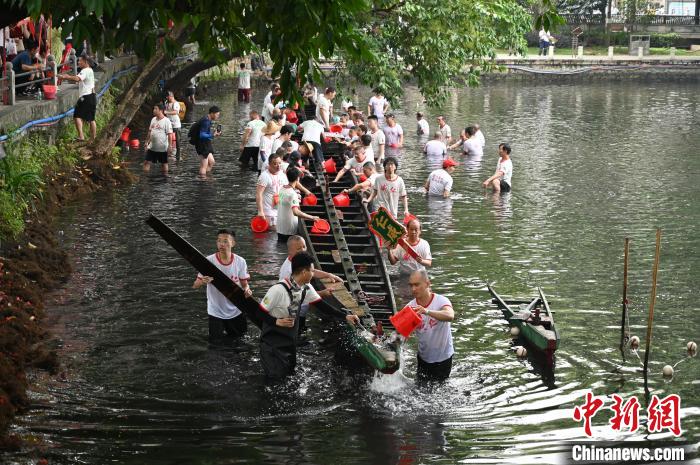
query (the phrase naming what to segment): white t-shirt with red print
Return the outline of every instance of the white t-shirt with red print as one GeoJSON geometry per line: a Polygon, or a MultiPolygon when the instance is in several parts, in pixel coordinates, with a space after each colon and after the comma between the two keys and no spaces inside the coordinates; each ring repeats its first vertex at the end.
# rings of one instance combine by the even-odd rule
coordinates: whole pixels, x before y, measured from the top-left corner
{"type": "MultiPolygon", "coordinates": [[[[231,319],[240,315],[241,311],[232,303],[210,282],[207,286],[207,310],[208,314],[221,319],[231,319]]],[[[250,279],[247,268],[247,262],[241,257],[233,253],[230,262],[224,263],[220,260],[218,252],[205,257],[212,263],[235,283],[240,286],[240,281],[250,279]]],[[[198,273],[198,277],[204,277],[198,273]]]]}

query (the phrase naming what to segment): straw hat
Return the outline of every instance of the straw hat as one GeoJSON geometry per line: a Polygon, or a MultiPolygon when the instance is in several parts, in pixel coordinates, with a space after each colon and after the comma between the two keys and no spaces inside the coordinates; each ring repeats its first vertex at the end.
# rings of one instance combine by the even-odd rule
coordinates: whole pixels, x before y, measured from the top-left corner
{"type": "Polygon", "coordinates": [[[263,135],[268,135],[277,133],[281,128],[281,126],[274,121],[269,121],[263,131],[263,135]]]}

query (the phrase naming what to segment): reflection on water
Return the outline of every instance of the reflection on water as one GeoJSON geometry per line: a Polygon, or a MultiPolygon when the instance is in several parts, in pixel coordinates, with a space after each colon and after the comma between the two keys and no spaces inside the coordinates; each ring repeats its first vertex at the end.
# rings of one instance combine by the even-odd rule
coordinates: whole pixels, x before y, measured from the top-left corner
{"type": "MultiPolygon", "coordinates": [[[[238,233],[235,252],[247,259],[252,287],[259,298],[274,281],[286,252],[273,235],[252,235],[247,225],[254,212],[254,175],[238,170],[236,150],[250,105],[237,106],[230,95],[209,98],[223,108],[224,137],[216,143],[218,163],[210,180],[197,180],[197,157],[186,148],[186,159],[165,178],[155,170],[130,188],[102,195],[67,210],[60,226],[75,260],[74,275],[49,310],[63,344],[68,380],[51,384],[49,392],[33,394],[37,408],[20,419],[15,432],[39,436],[50,463],[199,464],[230,463],[350,464],[437,463],[552,463],[568,452],[566,442],[584,439],[582,427],[571,420],[572,409],[590,388],[598,395],[644,396],[635,356],[622,366],[618,349],[623,237],[632,237],[630,284],[632,334],[644,334],[655,226],[664,230],[650,387],[655,394],[681,394],[685,438],[698,438],[698,359],[681,363],[672,382],[664,382],[657,372],[683,358],[685,343],[700,334],[693,290],[699,269],[698,157],[689,156],[689,147],[698,147],[697,87],[672,84],[644,86],[611,83],[579,86],[502,84],[454,92],[444,111],[455,133],[471,122],[479,122],[487,140],[484,158],[476,161],[452,152],[459,161],[451,200],[424,196],[422,186],[430,170],[415,132],[414,109],[422,99],[409,87],[404,108],[394,111],[406,131],[400,171],[410,193],[410,210],[423,221],[423,237],[430,242],[435,266],[431,271],[435,291],[446,295],[456,307],[453,329],[456,352],[452,378],[438,393],[415,388],[415,341],[405,345],[403,372],[389,377],[347,372],[324,346],[324,329],[312,318],[313,344],[300,354],[299,374],[278,390],[264,387],[254,331],[238,348],[209,350],[206,340],[206,306],[204,294],[190,289],[195,272],[142,222],[152,210],[206,254],[214,249],[215,230],[233,226],[238,233]],[[485,282],[494,282],[504,295],[528,296],[540,285],[548,296],[562,335],[553,378],[533,359],[516,359],[508,329],[484,288],[485,282]],[[513,193],[498,195],[484,191],[480,183],[494,172],[500,141],[513,146],[513,193]]],[[[612,440],[646,438],[644,428],[634,434],[612,432],[601,413],[594,420],[596,437],[612,440]]],[[[27,464],[38,452],[24,451],[6,458],[27,464]]],[[[410,299],[404,281],[396,279],[398,302],[410,299]]],[[[428,110],[425,115],[434,129],[437,113],[428,110]]]]}

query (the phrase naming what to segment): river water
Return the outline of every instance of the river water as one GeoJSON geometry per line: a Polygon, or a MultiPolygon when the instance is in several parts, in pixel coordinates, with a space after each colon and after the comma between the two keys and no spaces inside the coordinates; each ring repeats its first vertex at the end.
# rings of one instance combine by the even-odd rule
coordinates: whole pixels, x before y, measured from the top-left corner
{"type": "MultiPolygon", "coordinates": [[[[429,172],[415,130],[414,111],[422,105],[416,89],[408,86],[403,106],[395,112],[407,135],[399,169],[409,189],[410,210],[419,217],[433,252],[433,288],[451,299],[457,313],[453,326],[456,351],[452,379],[433,393],[414,387],[415,341],[406,344],[403,374],[370,378],[353,374],[335,364],[331,353],[312,345],[301,355],[299,374],[286,386],[272,389],[264,386],[254,331],[242,347],[210,350],[206,338],[206,303],[203,291],[192,291],[193,269],[143,223],[149,212],[157,214],[204,253],[215,250],[215,229],[233,226],[238,233],[236,251],[247,260],[256,297],[261,297],[274,280],[286,254],[271,235],[253,236],[246,224],[254,213],[255,178],[236,163],[241,128],[250,107],[238,105],[231,94],[207,97],[222,107],[225,136],[216,142],[218,164],[211,178],[203,182],[196,177],[198,159],[190,152],[167,179],[156,170],[130,187],[93,197],[65,210],[59,222],[76,269],[69,283],[53,298],[49,310],[67,368],[64,377],[33,393],[35,408],[20,418],[13,430],[37,445],[4,458],[8,463],[30,463],[43,456],[51,463],[190,464],[268,463],[272,464],[557,463],[571,451],[570,442],[586,440],[582,426],[571,415],[588,390],[611,401],[609,395],[637,396],[646,408],[639,358],[630,352],[623,364],[618,348],[624,236],[632,238],[629,285],[632,333],[644,339],[656,226],[663,231],[649,387],[654,395],[680,394],[683,438],[697,444],[700,431],[699,359],[684,359],[686,341],[699,337],[698,305],[693,297],[700,274],[700,210],[698,85],[610,83],[550,85],[500,83],[456,91],[443,110],[455,134],[469,122],[480,122],[487,141],[483,160],[460,160],[452,200],[427,200],[420,188],[429,172]],[[505,295],[530,297],[540,285],[549,298],[562,338],[553,379],[541,376],[536,363],[515,357],[507,325],[490,302],[486,281],[505,295]],[[513,193],[500,196],[484,192],[479,184],[495,170],[498,142],[509,142],[513,148],[513,193]],[[661,378],[661,366],[681,361],[672,380],[661,378]]],[[[655,445],[673,438],[668,431],[648,435],[645,422],[636,433],[613,431],[607,424],[609,413],[600,413],[593,419],[595,440],[652,440],[655,445]]],[[[427,110],[432,131],[438,113],[427,110]]],[[[255,89],[254,102],[262,101],[263,90],[255,89]]]]}

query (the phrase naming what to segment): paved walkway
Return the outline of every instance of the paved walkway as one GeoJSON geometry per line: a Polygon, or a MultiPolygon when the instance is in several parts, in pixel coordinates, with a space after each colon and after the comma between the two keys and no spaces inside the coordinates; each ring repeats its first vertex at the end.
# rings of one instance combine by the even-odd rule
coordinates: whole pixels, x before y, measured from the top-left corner
{"type": "Polygon", "coordinates": [[[555,55],[551,57],[547,56],[529,55],[525,57],[505,54],[497,54],[496,59],[497,62],[517,63],[522,64],[528,63],[533,64],[574,64],[578,63],[583,65],[600,64],[627,64],[631,62],[637,63],[664,64],[700,63],[700,56],[647,55],[641,58],[635,55],[616,55],[611,58],[605,55],[584,55],[581,57],[573,57],[570,55],[555,55]]]}

